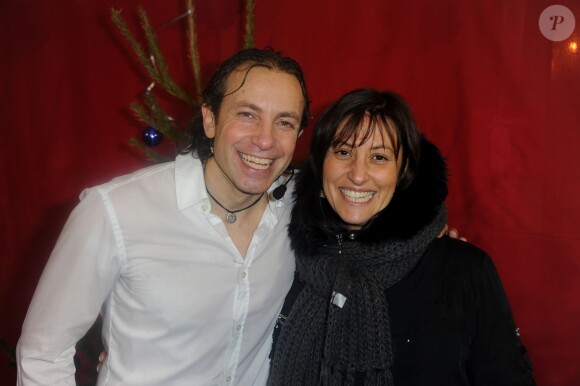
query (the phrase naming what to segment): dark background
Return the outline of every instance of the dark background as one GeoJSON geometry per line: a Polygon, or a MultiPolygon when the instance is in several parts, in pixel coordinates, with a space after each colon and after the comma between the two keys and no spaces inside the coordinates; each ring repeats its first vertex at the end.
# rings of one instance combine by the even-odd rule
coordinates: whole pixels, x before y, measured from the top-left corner
{"type": "MultiPolygon", "coordinates": [[[[255,11],[256,47],[271,45],[298,59],[305,71],[316,117],[329,102],[353,88],[367,86],[398,91],[412,104],[423,129],[448,158],[450,169],[449,223],[495,258],[524,341],[535,365],[538,385],[580,385],[578,350],[580,346],[580,204],[576,194],[580,186],[579,152],[580,51],[571,44],[579,40],[578,26],[572,36],[561,42],[552,42],[542,35],[537,24],[542,11],[552,3],[547,1],[459,0],[368,0],[361,2],[334,0],[258,0],[255,11]]],[[[127,145],[129,138],[139,135],[145,126],[132,117],[128,105],[138,98],[150,81],[108,17],[110,7],[121,8],[136,32],[135,17],[137,4],[143,6],[156,26],[184,12],[185,1],[137,0],[115,1],[61,0],[57,1],[1,0],[0,11],[0,334],[11,347],[16,345],[22,323],[37,280],[60,231],[81,190],[151,163],[142,154],[127,145]]],[[[221,61],[243,46],[243,3],[239,1],[201,0],[196,2],[200,53],[205,79],[221,61]]],[[[173,76],[192,93],[194,89],[185,48],[185,22],[174,23],[157,32],[173,76]]],[[[0,354],[0,384],[15,384],[15,371],[0,354]]],[[[299,141],[296,162],[305,157],[310,133],[308,129],[299,141]]],[[[580,1],[562,1],[575,15],[580,24],[580,1]]],[[[190,117],[191,111],[176,112],[178,120],[190,117]]]]}

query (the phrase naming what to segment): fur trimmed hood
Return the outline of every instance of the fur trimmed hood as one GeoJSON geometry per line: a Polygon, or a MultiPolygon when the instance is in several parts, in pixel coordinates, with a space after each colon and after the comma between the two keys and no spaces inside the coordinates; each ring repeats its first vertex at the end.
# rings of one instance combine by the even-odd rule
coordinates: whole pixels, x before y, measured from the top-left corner
{"type": "MultiPolygon", "coordinates": [[[[389,240],[398,240],[410,238],[426,225],[433,221],[441,209],[447,194],[447,170],[446,163],[438,148],[424,137],[421,139],[418,169],[415,177],[409,186],[401,190],[396,190],[390,203],[360,234],[356,239],[360,242],[383,242],[389,240]]],[[[293,197],[295,204],[292,212],[289,233],[292,248],[296,254],[306,257],[312,254],[320,244],[328,243],[329,237],[334,237],[334,233],[344,233],[347,229],[337,230],[322,230],[318,224],[326,223],[325,218],[337,217],[328,204],[326,200],[319,197],[321,182],[316,180],[311,165],[306,163],[297,176],[293,197]]]]}

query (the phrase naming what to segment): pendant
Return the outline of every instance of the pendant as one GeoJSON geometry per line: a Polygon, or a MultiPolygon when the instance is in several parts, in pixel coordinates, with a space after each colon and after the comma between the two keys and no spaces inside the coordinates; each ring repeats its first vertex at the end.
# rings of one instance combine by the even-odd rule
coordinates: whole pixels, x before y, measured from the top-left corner
{"type": "Polygon", "coordinates": [[[226,221],[229,223],[234,223],[237,219],[236,215],[233,213],[228,213],[226,217],[226,221]]]}

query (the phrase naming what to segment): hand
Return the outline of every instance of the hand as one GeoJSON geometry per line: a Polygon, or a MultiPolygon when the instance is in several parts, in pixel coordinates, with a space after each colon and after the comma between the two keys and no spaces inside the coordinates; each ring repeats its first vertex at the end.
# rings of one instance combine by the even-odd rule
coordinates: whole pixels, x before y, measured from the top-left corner
{"type": "Polygon", "coordinates": [[[466,237],[460,236],[458,230],[455,228],[451,228],[448,232],[448,236],[452,238],[456,238],[463,241],[467,241],[466,237]]]}
{"type": "Polygon", "coordinates": [[[104,361],[105,361],[107,357],[107,353],[108,352],[104,351],[102,352],[101,352],[98,358],[99,362],[97,365],[97,371],[98,373],[101,369],[104,361]]]}
{"type": "Polygon", "coordinates": [[[458,239],[462,241],[466,241],[468,240],[464,237],[460,237],[458,230],[455,228],[449,228],[447,224],[446,224],[438,236],[438,237],[442,237],[446,235],[447,235],[451,238],[452,238],[458,239]]]}

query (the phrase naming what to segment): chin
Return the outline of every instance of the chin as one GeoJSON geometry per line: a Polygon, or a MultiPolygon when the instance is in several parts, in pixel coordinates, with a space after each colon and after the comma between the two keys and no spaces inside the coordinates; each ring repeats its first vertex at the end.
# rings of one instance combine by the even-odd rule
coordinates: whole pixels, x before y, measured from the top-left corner
{"type": "Polygon", "coordinates": [[[270,188],[271,184],[272,183],[268,184],[262,184],[256,185],[256,184],[239,187],[241,191],[247,194],[261,194],[265,192],[270,188]]]}
{"type": "Polygon", "coordinates": [[[342,220],[347,224],[348,224],[349,229],[353,229],[354,230],[362,228],[370,219],[363,219],[357,218],[345,219],[341,217],[342,220]]]}

